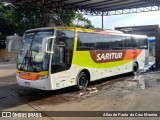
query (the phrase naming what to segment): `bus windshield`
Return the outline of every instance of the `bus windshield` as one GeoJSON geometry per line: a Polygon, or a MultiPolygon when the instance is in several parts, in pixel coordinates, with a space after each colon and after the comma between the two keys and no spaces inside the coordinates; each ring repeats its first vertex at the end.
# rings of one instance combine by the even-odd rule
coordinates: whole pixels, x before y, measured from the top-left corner
{"type": "MultiPolygon", "coordinates": [[[[36,72],[43,71],[47,71],[49,67],[49,54],[42,51],[42,42],[43,38],[53,36],[53,31],[41,31],[37,32],[37,31],[35,32],[31,32],[25,33],[21,42],[19,49],[17,63],[17,69],[27,71],[32,71],[36,72]]],[[[50,45],[52,44],[50,43],[49,43],[50,45]]]]}

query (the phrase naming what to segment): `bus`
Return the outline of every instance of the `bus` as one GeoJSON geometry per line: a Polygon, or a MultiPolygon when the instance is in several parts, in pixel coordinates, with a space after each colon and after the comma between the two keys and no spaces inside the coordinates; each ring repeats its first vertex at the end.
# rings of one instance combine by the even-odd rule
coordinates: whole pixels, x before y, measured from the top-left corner
{"type": "Polygon", "coordinates": [[[40,28],[28,30],[25,32],[19,46],[17,61],[16,76],[17,81],[20,86],[25,86],[27,87],[45,90],[54,90],[63,88],[71,86],[77,86],[78,89],[85,89],[89,83],[89,82],[112,76],[131,72],[134,76],[139,71],[143,69],[148,63],[148,43],[147,36],[126,34],[118,31],[107,30],[101,29],[89,29],[69,27],[46,27],[44,28],[40,28]]]}

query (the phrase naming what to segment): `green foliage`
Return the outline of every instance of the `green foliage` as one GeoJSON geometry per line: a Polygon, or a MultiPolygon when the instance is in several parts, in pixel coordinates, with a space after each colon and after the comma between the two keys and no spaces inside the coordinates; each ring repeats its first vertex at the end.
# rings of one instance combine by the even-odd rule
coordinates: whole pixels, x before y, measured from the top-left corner
{"type": "Polygon", "coordinates": [[[76,16],[76,20],[77,22],[81,22],[80,26],[81,24],[81,27],[88,28],[94,28],[94,26],[93,26],[91,21],[87,18],[86,18],[81,14],[77,13],[76,16]]]}
{"type": "Polygon", "coordinates": [[[5,40],[6,35],[13,35],[15,32],[15,26],[14,22],[12,18],[13,14],[13,8],[11,4],[10,4],[6,6],[5,4],[1,3],[0,4],[0,48],[5,48],[5,41],[2,40],[5,40]]]}
{"type": "Polygon", "coordinates": [[[15,33],[21,36],[27,29],[32,29],[40,27],[55,26],[75,26],[74,23],[76,20],[80,26],[81,27],[90,28],[94,27],[91,22],[91,21],[84,17],[83,16],[83,15],[75,13],[74,11],[61,11],[61,13],[59,14],[51,13],[44,8],[38,8],[34,6],[28,6],[24,5],[19,6],[10,4],[6,5],[2,3],[0,3],[0,39],[4,39],[6,35],[12,35],[15,33]]]}
{"type": "Polygon", "coordinates": [[[94,26],[93,26],[91,21],[87,18],[85,18],[82,14],[76,13],[73,11],[62,11],[60,14],[56,15],[48,14],[48,16],[52,17],[48,23],[47,21],[48,25],[45,26],[65,26],[72,27],[70,26],[74,27],[74,26],[86,28],[94,28],[94,26]]]}
{"type": "Polygon", "coordinates": [[[60,25],[57,26],[73,26],[73,23],[75,19],[75,12],[74,11],[70,11],[66,12],[64,11],[60,14],[59,15],[59,19],[56,20],[61,21],[60,25]]]}
{"type": "Polygon", "coordinates": [[[34,8],[36,7],[26,6],[14,6],[13,14],[14,13],[13,17],[12,17],[14,22],[16,26],[16,32],[18,35],[22,35],[27,29],[33,29],[39,27],[43,27],[43,25],[44,25],[42,21],[43,21],[43,19],[41,11],[37,9],[34,8]]]}
{"type": "Polygon", "coordinates": [[[14,22],[12,18],[13,14],[13,9],[11,5],[7,5],[7,6],[1,3],[0,4],[0,31],[1,35],[0,33],[0,39],[5,39],[5,36],[8,35],[14,34],[15,30],[15,26],[14,22]]]}

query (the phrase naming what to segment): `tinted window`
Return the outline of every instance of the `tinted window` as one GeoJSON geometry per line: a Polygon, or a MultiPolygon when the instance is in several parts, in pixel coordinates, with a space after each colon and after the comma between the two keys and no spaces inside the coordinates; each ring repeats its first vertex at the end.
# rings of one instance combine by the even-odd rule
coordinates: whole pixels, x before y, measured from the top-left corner
{"type": "Polygon", "coordinates": [[[148,42],[146,38],[136,37],[130,37],[132,38],[128,38],[126,39],[125,37],[124,42],[124,49],[148,49],[148,42]]]}
{"type": "Polygon", "coordinates": [[[148,40],[146,38],[138,37],[132,37],[132,40],[131,38],[132,41],[128,41],[133,48],[142,49],[148,49],[148,40]]]}
{"type": "Polygon", "coordinates": [[[139,44],[138,48],[141,49],[148,49],[148,39],[144,38],[139,38],[139,44]]]}
{"type": "Polygon", "coordinates": [[[103,35],[99,34],[99,36],[96,42],[96,50],[110,50],[111,48],[111,43],[109,42],[111,42],[108,35],[103,35]]]}
{"type": "Polygon", "coordinates": [[[63,30],[60,30],[56,31],[56,36],[55,45],[57,45],[64,46],[64,49],[62,49],[63,47],[60,47],[56,46],[53,48],[54,52],[52,59],[52,73],[54,73],[66,70],[70,68],[71,66],[73,53],[74,39],[74,33],[73,31],[63,30]],[[63,59],[59,59],[62,57],[59,55],[63,54],[64,63],[60,61],[63,59]]]}
{"type": "Polygon", "coordinates": [[[80,33],[79,31],[78,36],[78,41],[77,50],[83,50],[81,51],[86,50],[110,50],[111,48],[110,37],[107,35],[98,34],[92,33],[80,33]]]}
{"type": "Polygon", "coordinates": [[[124,42],[124,49],[133,49],[137,47],[137,43],[133,37],[125,37],[124,42]]]}
{"type": "Polygon", "coordinates": [[[123,48],[123,38],[122,36],[110,35],[97,34],[93,33],[78,33],[78,41],[77,50],[112,50],[110,49],[117,50],[122,50],[123,48]]]}
{"type": "Polygon", "coordinates": [[[78,43],[77,47],[78,45],[77,50],[83,50],[81,51],[86,50],[95,50],[96,46],[96,42],[98,38],[98,34],[86,33],[80,33],[79,31],[78,36],[78,43]]]}
{"type": "Polygon", "coordinates": [[[67,49],[73,50],[74,38],[74,32],[72,31],[62,30],[64,31],[59,30],[57,31],[56,32],[56,41],[59,41],[64,42],[67,49]]]}
{"type": "Polygon", "coordinates": [[[129,36],[112,35],[107,35],[92,33],[80,33],[79,31],[78,36],[78,41],[77,50],[119,50],[136,49],[136,48],[143,49],[147,49],[148,47],[148,43],[147,39],[136,37],[137,38],[129,36]]]}
{"type": "Polygon", "coordinates": [[[112,35],[111,34],[109,38],[111,41],[111,46],[112,50],[122,50],[123,48],[123,36],[112,35]]]}

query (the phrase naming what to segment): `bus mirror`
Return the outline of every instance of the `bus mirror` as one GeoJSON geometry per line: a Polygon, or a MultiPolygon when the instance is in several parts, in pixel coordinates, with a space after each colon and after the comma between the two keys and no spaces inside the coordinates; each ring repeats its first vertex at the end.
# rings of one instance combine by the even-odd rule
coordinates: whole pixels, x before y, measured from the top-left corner
{"type": "Polygon", "coordinates": [[[8,51],[10,54],[12,46],[12,41],[14,40],[10,40],[8,44],[8,51]]]}
{"type": "Polygon", "coordinates": [[[51,37],[43,38],[42,43],[42,51],[48,53],[53,53],[49,48],[50,45],[48,44],[50,43],[49,40],[55,41],[53,40],[57,37],[53,36],[51,37]],[[49,49],[49,50],[48,51],[48,49],[49,49]]]}

